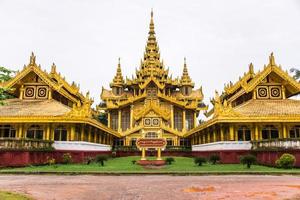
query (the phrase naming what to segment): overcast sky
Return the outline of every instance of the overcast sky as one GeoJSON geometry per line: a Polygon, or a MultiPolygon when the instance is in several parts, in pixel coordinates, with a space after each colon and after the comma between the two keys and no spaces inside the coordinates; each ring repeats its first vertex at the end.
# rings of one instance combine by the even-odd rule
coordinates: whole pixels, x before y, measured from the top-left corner
{"type": "Polygon", "coordinates": [[[153,8],[156,33],[161,52],[161,57],[173,76],[181,76],[183,65],[183,57],[187,58],[189,72],[197,88],[202,85],[206,104],[214,94],[214,90],[222,91],[225,83],[237,80],[239,76],[248,70],[248,63],[253,62],[255,71],[263,68],[263,65],[268,63],[268,57],[271,52],[275,53],[276,62],[286,69],[293,67],[300,67],[300,1],[294,0],[237,0],[215,1],[185,0],[180,1],[170,0],[158,1],[127,0],[114,1],[84,0],[0,0],[0,65],[16,70],[21,70],[24,64],[29,63],[29,56],[32,51],[36,54],[38,63],[48,71],[54,61],[57,66],[57,70],[63,74],[69,82],[80,83],[81,89],[84,93],[89,90],[96,103],[100,103],[100,93],[103,85],[107,89],[116,71],[118,57],[121,57],[122,71],[124,76],[132,77],[142,58],[147,38],[151,7],[153,8]]]}

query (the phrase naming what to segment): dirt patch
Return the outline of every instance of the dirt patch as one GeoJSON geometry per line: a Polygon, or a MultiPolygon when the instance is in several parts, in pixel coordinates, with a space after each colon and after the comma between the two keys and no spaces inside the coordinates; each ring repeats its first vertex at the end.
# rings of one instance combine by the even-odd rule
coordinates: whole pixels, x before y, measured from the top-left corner
{"type": "Polygon", "coordinates": [[[193,187],[187,188],[182,191],[186,192],[192,192],[190,193],[197,192],[214,192],[215,190],[216,189],[212,186],[207,186],[209,187],[201,187],[203,188],[199,187],[193,187]]]}

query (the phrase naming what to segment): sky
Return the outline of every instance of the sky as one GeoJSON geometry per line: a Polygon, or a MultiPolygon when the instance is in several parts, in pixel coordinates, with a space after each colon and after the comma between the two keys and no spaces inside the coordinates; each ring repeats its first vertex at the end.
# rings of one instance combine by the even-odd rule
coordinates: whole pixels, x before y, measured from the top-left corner
{"type": "Polygon", "coordinates": [[[300,1],[294,0],[189,0],[182,1],[176,0],[118,0],[42,0],[0,0],[0,65],[15,70],[21,70],[24,64],[28,64],[30,55],[32,51],[36,54],[38,64],[49,72],[53,61],[57,68],[70,84],[73,81],[80,84],[81,91],[85,94],[89,90],[97,105],[99,103],[102,87],[108,88],[116,72],[118,57],[120,57],[123,76],[131,77],[139,66],[140,60],[143,56],[148,33],[151,8],[153,8],[155,28],[162,59],[174,78],[182,75],[184,57],[186,57],[189,73],[194,82],[196,88],[203,87],[204,101],[207,105],[215,90],[222,91],[225,83],[234,82],[247,71],[250,61],[254,64],[255,71],[262,69],[264,64],[268,64],[269,53],[274,52],[276,63],[282,65],[283,69],[300,68],[300,1]]]}

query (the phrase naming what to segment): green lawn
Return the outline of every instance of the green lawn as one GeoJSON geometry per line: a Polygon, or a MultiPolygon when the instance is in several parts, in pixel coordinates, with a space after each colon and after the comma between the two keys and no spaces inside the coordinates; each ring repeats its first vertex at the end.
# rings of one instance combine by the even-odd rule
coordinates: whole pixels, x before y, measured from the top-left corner
{"type": "Polygon", "coordinates": [[[3,200],[31,200],[31,199],[22,195],[14,193],[2,191],[0,191],[0,199],[3,200]]]}
{"type": "Polygon", "coordinates": [[[194,164],[193,158],[181,157],[175,157],[175,162],[171,165],[167,165],[159,169],[146,169],[136,164],[132,164],[131,160],[137,160],[141,157],[122,157],[108,160],[103,167],[97,164],[93,163],[89,165],[83,164],[59,164],[51,166],[32,166],[20,168],[11,168],[1,169],[0,173],[15,172],[82,172],[99,173],[104,172],[127,173],[144,173],[170,173],[174,172],[191,173],[206,173],[204,172],[213,173],[239,173],[250,172],[248,173],[257,172],[261,172],[296,173],[300,173],[300,169],[291,169],[287,170],[257,165],[253,165],[250,169],[247,169],[246,166],[239,164],[216,164],[218,165],[205,164],[202,166],[198,166],[194,164]]]}

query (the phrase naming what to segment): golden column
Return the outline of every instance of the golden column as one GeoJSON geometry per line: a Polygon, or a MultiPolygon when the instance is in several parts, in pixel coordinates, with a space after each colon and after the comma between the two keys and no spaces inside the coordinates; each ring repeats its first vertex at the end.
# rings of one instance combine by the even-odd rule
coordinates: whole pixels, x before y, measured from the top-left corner
{"type": "Polygon", "coordinates": [[[220,140],[223,141],[224,141],[224,129],[222,128],[224,128],[221,124],[220,126],[220,140]]]}
{"type": "Polygon", "coordinates": [[[171,105],[171,128],[174,129],[174,107],[175,106],[171,105]]]}
{"type": "Polygon", "coordinates": [[[50,126],[52,125],[48,124],[46,126],[46,131],[45,138],[44,139],[46,140],[50,140],[50,136],[51,132],[50,130],[51,130],[50,126]]]}
{"type": "Polygon", "coordinates": [[[217,137],[216,128],[214,125],[213,130],[213,142],[216,142],[217,141],[217,137]]]}
{"type": "Polygon", "coordinates": [[[259,137],[259,133],[258,126],[256,123],[254,128],[255,130],[254,129],[255,135],[255,140],[259,140],[260,138],[259,137]]]}
{"type": "Polygon", "coordinates": [[[81,135],[80,133],[81,138],[80,136],[81,141],[84,141],[85,139],[85,134],[84,136],[85,132],[85,127],[83,123],[81,126],[81,135]]]}
{"type": "Polygon", "coordinates": [[[142,155],[141,160],[146,160],[146,155],[145,148],[142,148],[142,155]]]}
{"type": "Polygon", "coordinates": [[[157,160],[162,160],[161,155],[161,148],[158,148],[157,151],[157,160]]]}
{"type": "Polygon", "coordinates": [[[130,108],[130,129],[134,128],[133,127],[133,105],[131,105],[130,108]]]}
{"type": "Polygon", "coordinates": [[[88,129],[88,142],[91,142],[91,126],[89,126],[88,129]]]}
{"type": "Polygon", "coordinates": [[[283,132],[282,137],[283,138],[287,138],[287,126],[284,122],[282,125],[282,134],[283,132]]]}
{"type": "Polygon", "coordinates": [[[111,128],[111,123],[110,125],[111,121],[111,116],[109,111],[108,113],[108,127],[111,128]]]}
{"type": "Polygon", "coordinates": [[[234,141],[235,139],[234,134],[235,136],[234,132],[234,128],[233,124],[230,124],[229,129],[229,139],[230,141],[234,141]]]}
{"type": "Polygon", "coordinates": [[[194,128],[198,127],[197,126],[197,121],[198,123],[197,119],[197,115],[195,111],[194,114],[194,128]]]}
{"type": "Polygon", "coordinates": [[[184,109],[183,112],[183,131],[186,131],[186,113],[184,109]]]}
{"type": "Polygon", "coordinates": [[[75,125],[71,125],[70,130],[71,137],[70,138],[71,141],[75,141],[75,125]]]}
{"type": "Polygon", "coordinates": [[[122,131],[121,122],[121,110],[118,110],[118,132],[121,132],[122,131]]]}
{"type": "Polygon", "coordinates": [[[19,124],[18,127],[17,136],[18,138],[22,138],[23,136],[23,124],[19,124]]]}

